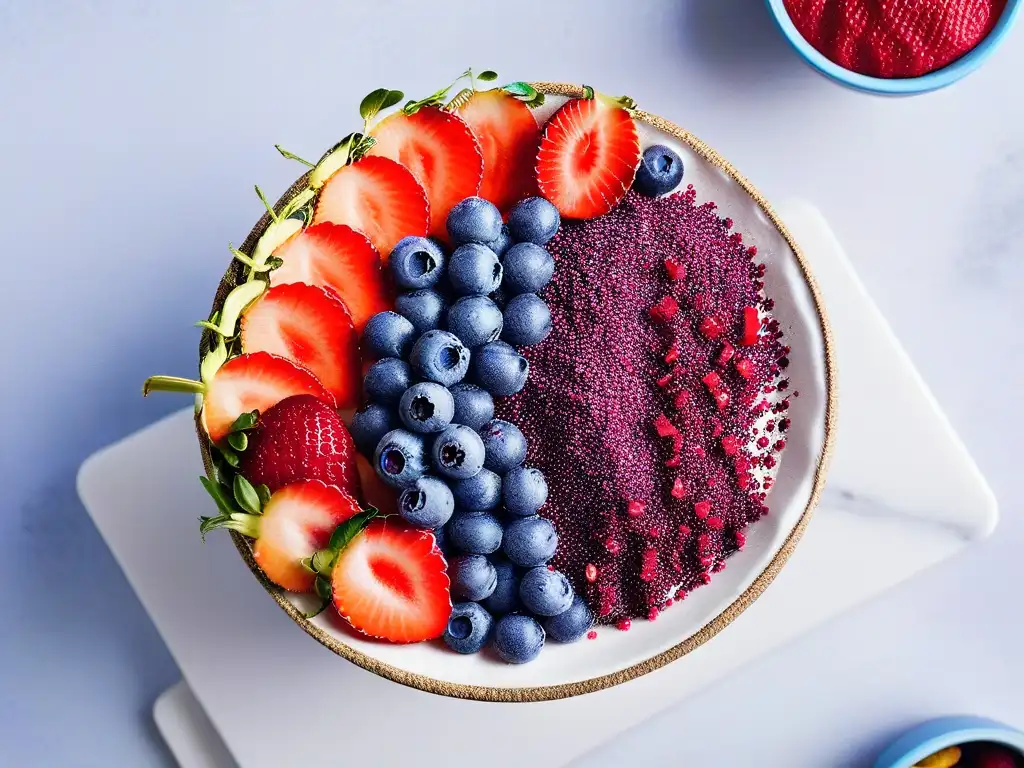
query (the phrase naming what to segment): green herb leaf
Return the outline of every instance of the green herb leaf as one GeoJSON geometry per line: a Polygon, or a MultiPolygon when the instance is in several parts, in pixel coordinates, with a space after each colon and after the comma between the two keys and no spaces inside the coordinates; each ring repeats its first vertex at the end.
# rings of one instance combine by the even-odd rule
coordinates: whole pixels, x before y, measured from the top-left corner
{"type": "Polygon", "coordinates": [[[315,582],[315,591],[322,601],[318,607],[313,611],[304,614],[305,618],[312,619],[321,613],[331,602],[332,596],[331,582],[322,576],[318,576],[315,582]]]}
{"type": "Polygon", "coordinates": [[[271,492],[269,488],[266,484],[257,485],[255,489],[260,501],[261,507],[265,507],[270,502],[271,496],[271,492]]]}
{"type": "Polygon", "coordinates": [[[586,99],[595,99],[595,92],[592,86],[584,85],[583,88],[584,93],[583,98],[586,99]]]}
{"type": "Polygon", "coordinates": [[[543,105],[545,101],[545,94],[538,92],[536,96],[532,99],[525,102],[527,106],[533,108],[537,108],[543,105]]]}
{"type": "Polygon", "coordinates": [[[246,450],[248,443],[248,439],[245,432],[236,432],[228,435],[227,440],[228,444],[237,452],[242,452],[246,450]]]}
{"type": "Polygon", "coordinates": [[[245,511],[253,515],[257,515],[261,514],[261,504],[260,499],[253,485],[245,478],[241,474],[236,474],[233,483],[233,496],[238,505],[245,511]]]}
{"type": "Polygon", "coordinates": [[[238,454],[228,446],[224,445],[216,445],[215,447],[224,459],[227,464],[236,469],[238,468],[240,461],[238,454]]]}
{"type": "Polygon", "coordinates": [[[404,94],[400,91],[385,89],[381,88],[375,90],[366,96],[359,105],[359,112],[364,121],[369,121],[380,112],[397,104],[404,98],[404,94]]]}
{"type": "Polygon", "coordinates": [[[518,98],[525,100],[530,100],[535,98],[539,94],[537,90],[527,83],[519,81],[503,85],[501,89],[518,98]]]}
{"type": "Polygon", "coordinates": [[[486,70],[476,75],[476,78],[481,81],[490,82],[496,80],[498,76],[496,72],[491,70],[486,70]]]}
{"type": "Polygon", "coordinates": [[[229,432],[233,433],[240,432],[251,429],[257,424],[259,416],[259,410],[252,411],[243,413],[236,418],[229,428],[229,432]]]}
{"type": "Polygon", "coordinates": [[[265,270],[260,270],[269,272],[282,266],[284,262],[282,258],[274,256],[270,256],[265,265],[265,270]]]}
{"type": "Polygon", "coordinates": [[[222,484],[204,476],[200,476],[200,481],[204,488],[213,499],[220,510],[227,514],[237,511],[232,498],[228,489],[222,484]]]}
{"type": "Polygon", "coordinates": [[[451,87],[451,84],[425,98],[418,101],[410,101],[405,104],[403,108],[403,112],[408,115],[413,114],[424,107],[441,105],[451,87]]]}

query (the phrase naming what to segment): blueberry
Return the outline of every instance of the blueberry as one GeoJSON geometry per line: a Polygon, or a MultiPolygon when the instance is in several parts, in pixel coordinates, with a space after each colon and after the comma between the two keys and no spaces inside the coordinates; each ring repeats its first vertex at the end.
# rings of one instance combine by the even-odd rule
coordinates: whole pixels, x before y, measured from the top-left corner
{"type": "Polygon", "coordinates": [[[536,468],[516,467],[508,472],[503,478],[503,496],[506,509],[512,514],[525,517],[536,513],[546,502],[548,495],[548,487],[542,472],[536,468]]]}
{"type": "Polygon", "coordinates": [[[558,231],[560,224],[560,216],[558,210],[552,203],[541,197],[532,197],[522,201],[513,208],[509,216],[508,225],[511,236],[517,242],[530,242],[541,246],[546,244],[558,231]]]}
{"type": "Polygon", "coordinates": [[[402,491],[397,500],[398,511],[402,518],[412,526],[425,529],[435,529],[445,525],[453,515],[454,501],[451,491],[443,480],[433,476],[423,475],[402,491]]]}
{"type": "Polygon", "coordinates": [[[377,473],[386,483],[397,488],[413,487],[417,479],[426,473],[427,465],[426,447],[422,436],[400,429],[395,429],[383,436],[377,446],[374,455],[374,466],[377,473]]]}
{"type": "Polygon", "coordinates": [[[488,201],[479,197],[468,197],[455,205],[449,213],[446,222],[447,232],[455,244],[474,243],[484,244],[494,240],[500,236],[502,225],[502,217],[498,208],[488,201]]]}
{"type": "Polygon", "coordinates": [[[478,554],[490,554],[500,549],[503,531],[503,527],[496,517],[488,512],[473,512],[461,512],[455,515],[448,524],[446,532],[449,543],[465,553],[478,554]]]}
{"type": "Polygon", "coordinates": [[[499,340],[487,343],[475,350],[471,364],[474,381],[495,396],[510,396],[520,391],[525,385],[529,371],[529,362],[507,343],[499,340]]]}
{"type": "Polygon", "coordinates": [[[451,580],[452,593],[459,599],[477,601],[485,599],[495,591],[497,577],[495,568],[485,555],[471,554],[454,558],[449,567],[449,576],[451,580]]]}
{"type": "Polygon", "coordinates": [[[458,247],[451,256],[448,273],[448,277],[454,292],[458,295],[487,295],[496,290],[501,284],[503,273],[502,267],[496,254],[484,245],[472,243],[458,247]]]}
{"type": "Polygon", "coordinates": [[[530,569],[523,575],[520,585],[520,598],[528,611],[537,616],[555,616],[568,609],[572,604],[574,593],[571,585],[563,573],[541,566],[530,569]]]}
{"type": "Polygon", "coordinates": [[[447,309],[447,303],[443,297],[435,291],[426,289],[400,294],[395,300],[396,311],[410,321],[417,332],[421,334],[439,327],[447,309]]]}
{"type": "Polygon", "coordinates": [[[539,623],[531,617],[519,614],[509,614],[499,620],[494,630],[493,648],[505,662],[514,664],[527,663],[537,657],[543,647],[546,633],[539,623]]]}
{"type": "Polygon", "coordinates": [[[555,266],[553,258],[547,250],[533,243],[523,242],[515,245],[508,250],[503,261],[503,289],[510,295],[525,293],[537,293],[547,285],[553,276],[555,266]]]}
{"type": "Polygon", "coordinates": [[[392,357],[385,357],[373,364],[364,376],[364,392],[369,400],[388,405],[397,403],[405,391],[412,383],[412,371],[405,361],[392,357]]]}
{"type": "Polygon", "coordinates": [[[543,624],[548,636],[559,643],[572,643],[582,638],[592,626],[594,621],[593,614],[582,597],[576,596],[567,610],[546,619],[543,624]]]}
{"type": "Polygon", "coordinates": [[[634,184],[635,189],[642,194],[653,197],[663,195],[673,190],[679,183],[683,177],[684,169],[682,161],[678,154],[668,147],[661,145],[653,145],[643,151],[641,163],[636,173],[634,184]]]}
{"type": "Polygon", "coordinates": [[[513,243],[507,225],[502,224],[499,235],[493,240],[485,244],[501,259],[513,243]]]}
{"type": "Polygon", "coordinates": [[[408,236],[398,242],[389,257],[389,264],[395,284],[401,290],[413,290],[430,288],[436,285],[444,271],[445,255],[436,243],[424,237],[408,236]]]}
{"type": "Polygon", "coordinates": [[[352,418],[349,430],[357,449],[366,456],[371,456],[380,440],[384,435],[399,426],[398,422],[392,409],[380,404],[370,404],[361,409],[356,411],[352,418]]]}
{"type": "Polygon", "coordinates": [[[493,417],[494,411],[494,402],[492,396],[485,390],[475,385],[467,383],[460,383],[453,386],[450,390],[454,399],[454,414],[452,422],[465,425],[477,430],[493,417]]]}
{"type": "Polygon", "coordinates": [[[481,427],[479,431],[485,450],[484,467],[502,476],[525,461],[527,450],[527,441],[520,429],[512,423],[499,419],[493,419],[481,427]]]}
{"type": "Polygon", "coordinates": [[[399,417],[407,428],[415,432],[426,433],[438,432],[444,429],[451,423],[454,412],[454,400],[450,392],[444,387],[433,382],[420,382],[409,387],[402,395],[398,407],[399,417]]]}
{"type": "Polygon", "coordinates": [[[470,361],[470,352],[454,334],[439,330],[426,331],[415,343],[410,353],[409,360],[413,370],[424,379],[438,383],[446,387],[453,385],[463,379],[468,369],[470,361]]]}
{"type": "Polygon", "coordinates": [[[501,333],[503,321],[502,310],[487,296],[467,296],[459,299],[449,308],[447,315],[447,323],[449,331],[458,337],[467,347],[472,348],[497,339],[501,333]]]}
{"type": "Polygon", "coordinates": [[[492,560],[497,576],[495,589],[491,595],[484,600],[484,605],[493,616],[501,616],[520,609],[521,605],[519,594],[520,579],[517,570],[513,564],[503,559],[492,560]]]}
{"type": "Polygon", "coordinates": [[[549,520],[536,516],[514,519],[505,528],[503,539],[503,551],[514,564],[524,567],[531,567],[543,565],[554,555],[558,544],[558,536],[549,520]]]}
{"type": "Polygon", "coordinates": [[[545,302],[533,293],[527,293],[516,296],[509,301],[504,309],[502,339],[511,344],[518,346],[532,346],[544,340],[552,330],[551,314],[545,302]]]}
{"type": "Polygon", "coordinates": [[[484,447],[479,435],[470,428],[463,425],[451,425],[434,440],[431,454],[435,468],[443,475],[452,479],[465,479],[478,473],[483,466],[484,460],[484,447]]]}
{"type": "Polygon", "coordinates": [[[417,336],[416,329],[404,316],[391,311],[386,311],[374,315],[368,320],[362,335],[362,350],[365,356],[374,359],[387,357],[404,358],[407,354],[417,336]]]}
{"type": "Polygon", "coordinates": [[[443,637],[445,644],[453,651],[463,654],[470,654],[478,652],[485,644],[490,636],[493,624],[492,616],[476,602],[467,602],[454,604],[443,637]]]}
{"type": "Polygon", "coordinates": [[[451,481],[451,491],[460,507],[468,510],[481,511],[494,509],[501,503],[502,493],[502,480],[500,476],[487,469],[481,469],[478,473],[469,478],[451,481]]]}

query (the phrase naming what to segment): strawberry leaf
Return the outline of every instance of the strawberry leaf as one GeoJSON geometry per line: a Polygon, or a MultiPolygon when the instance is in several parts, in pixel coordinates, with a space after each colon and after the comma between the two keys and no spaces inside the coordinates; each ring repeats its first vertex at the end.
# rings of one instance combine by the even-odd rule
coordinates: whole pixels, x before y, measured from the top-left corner
{"type": "Polygon", "coordinates": [[[486,70],[476,75],[476,79],[486,82],[490,82],[496,80],[498,76],[496,72],[491,70],[486,70]]]}
{"type": "Polygon", "coordinates": [[[584,94],[582,98],[590,100],[595,98],[595,91],[593,87],[584,84],[583,89],[584,94]]]}
{"type": "Polygon", "coordinates": [[[226,463],[233,468],[238,468],[240,461],[238,454],[231,448],[225,445],[215,445],[216,449],[223,458],[226,463]]]}
{"type": "Polygon", "coordinates": [[[248,439],[245,432],[236,432],[228,435],[227,440],[230,446],[237,452],[242,452],[246,450],[248,443],[248,439]]]}
{"type": "Polygon", "coordinates": [[[233,483],[233,496],[239,507],[243,510],[253,515],[257,515],[261,514],[261,501],[255,489],[249,481],[240,474],[236,474],[233,483]]]}
{"type": "Polygon", "coordinates": [[[318,615],[330,604],[332,597],[332,590],[330,581],[322,576],[318,576],[315,581],[315,590],[317,595],[321,598],[321,602],[315,610],[303,614],[305,618],[312,619],[318,615]]]}
{"type": "Polygon", "coordinates": [[[265,483],[255,487],[256,492],[261,504],[261,507],[265,507],[269,502],[271,498],[271,492],[269,488],[265,483]]]}
{"type": "Polygon", "coordinates": [[[348,545],[369,523],[378,514],[378,510],[372,506],[339,524],[330,538],[329,548],[337,554],[345,549],[348,545]]]}
{"type": "Polygon", "coordinates": [[[380,112],[397,104],[404,98],[404,94],[400,91],[380,88],[373,91],[362,99],[359,108],[359,112],[364,121],[369,121],[380,112]]]}
{"type": "Polygon", "coordinates": [[[500,89],[522,100],[530,100],[535,98],[539,92],[526,82],[517,81],[503,86],[500,89]]]}
{"type": "Polygon", "coordinates": [[[214,481],[204,476],[200,476],[200,481],[204,488],[214,500],[218,508],[223,512],[227,514],[237,511],[232,497],[229,491],[223,484],[214,481]]]}
{"type": "Polygon", "coordinates": [[[236,433],[251,429],[256,426],[259,416],[259,410],[255,410],[241,414],[237,417],[231,425],[229,429],[230,433],[236,433]]]}

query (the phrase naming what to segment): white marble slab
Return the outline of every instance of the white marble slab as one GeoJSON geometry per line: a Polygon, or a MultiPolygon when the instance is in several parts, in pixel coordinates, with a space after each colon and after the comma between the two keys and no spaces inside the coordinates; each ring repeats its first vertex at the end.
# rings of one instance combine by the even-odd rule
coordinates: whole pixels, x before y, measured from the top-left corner
{"type": "MultiPolygon", "coordinates": [[[[296,629],[256,584],[224,536],[200,544],[193,519],[208,504],[195,478],[201,470],[187,409],[95,455],[82,467],[78,486],[86,506],[175,657],[198,702],[206,709],[235,759],[246,768],[300,764],[315,760],[318,765],[388,765],[449,750],[450,723],[459,722],[460,750],[487,749],[489,766],[562,765],[711,683],[754,658],[955,553],[992,531],[997,507],[991,491],[861,285],[820,215],[809,204],[793,203],[780,209],[811,260],[833,321],[840,374],[839,440],[826,496],[793,559],[761,599],[712,642],[672,665],[624,686],[574,700],[523,705],[482,704],[440,698],[394,685],[341,661],[296,629]],[[503,733],[530,733],[513,750],[491,751],[497,721],[503,733]],[[344,751],[332,754],[314,734],[342,729],[348,734],[344,751]],[[380,737],[381,712],[403,723],[402,739],[380,737]]],[[[200,745],[211,733],[186,726],[199,717],[189,696],[180,691],[164,701],[160,723],[172,740],[189,733],[191,741],[176,751],[185,768],[208,768],[200,745]]]]}

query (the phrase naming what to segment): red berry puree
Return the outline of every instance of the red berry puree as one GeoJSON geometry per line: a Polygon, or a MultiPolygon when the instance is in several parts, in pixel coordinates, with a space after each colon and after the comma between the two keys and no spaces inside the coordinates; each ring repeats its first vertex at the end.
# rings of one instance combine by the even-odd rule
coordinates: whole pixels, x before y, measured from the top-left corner
{"type": "Polygon", "coordinates": [[[498,403],[499,415],[516,423],[529,440],[528,463],[544,471],[550,494],[542,514],[553,521],[561,540],[554,561],[603,622],[628,629],[630,618],[653,618],[725,567],[725,558],[744,544],[743,528],[765,514],[766,481],[755,470],[774,466],[788,427],[785,399],[771,407],[767,398],[787,384],[781,373],[788,364],[778,322],[770,318],[771,300],[762,296],[764,265],[755,263],[756,249],[745,247],[730,220],[720,218],[713,203],[696,206],[694,189],[656,200],[630,192],[610,214],[589,221],[568,221],[548,247],[556,261],[555,277],[542,294],[551,309],[553,331],[543,343],[521,351],[530,361],[530,376],[522,393],[498,403]]]}
{"type": "Polygon", "coordinates": [[[1005,0],[784,0],[786,10],[800,34],[817,50],[832,61],[849,70],[866,75],[885,78],[903,78],[920,76],[944,67],[969,52],[987,36],[1004,10],[1005,0]]]}

